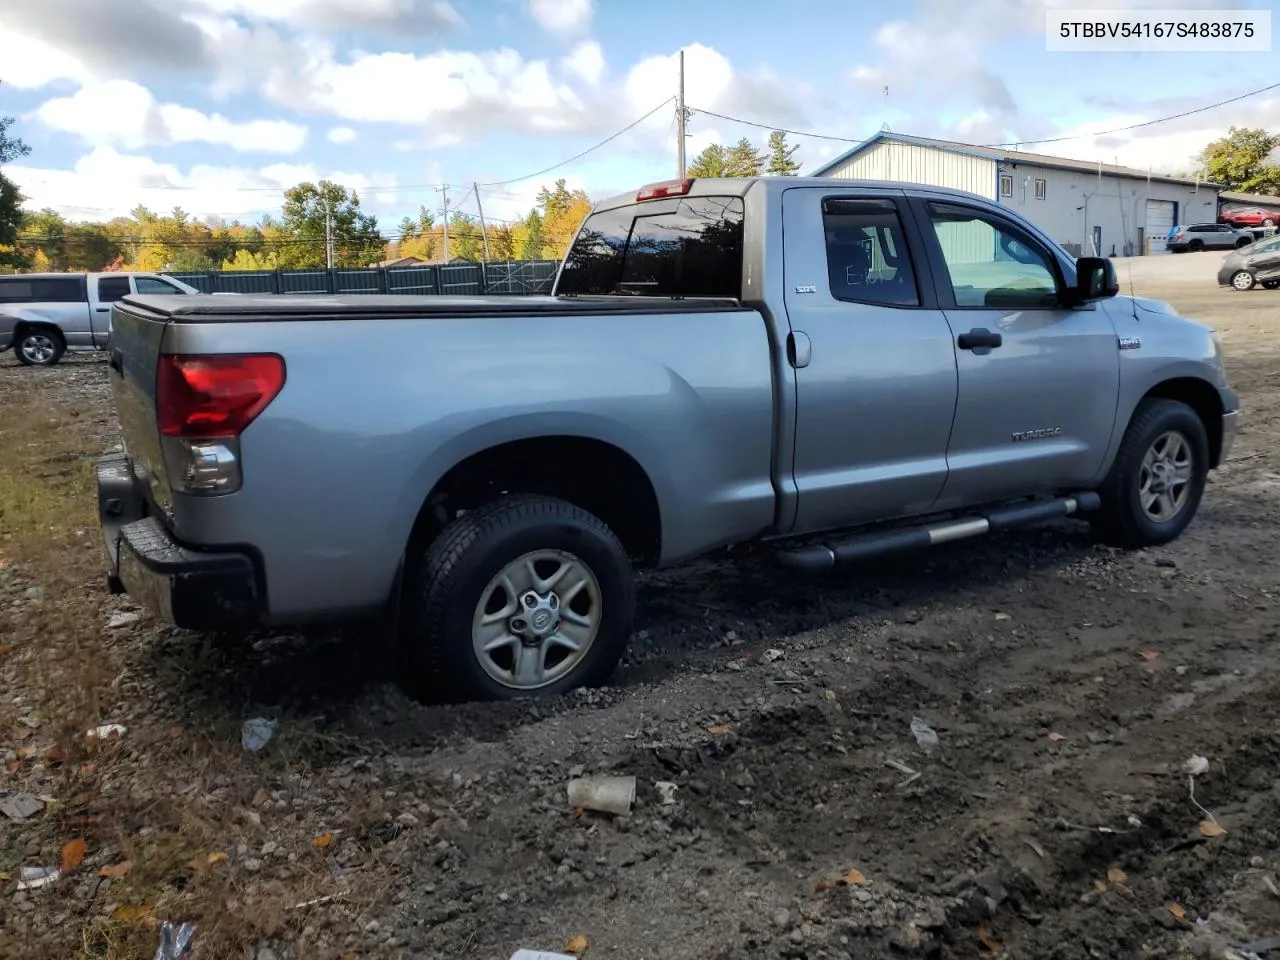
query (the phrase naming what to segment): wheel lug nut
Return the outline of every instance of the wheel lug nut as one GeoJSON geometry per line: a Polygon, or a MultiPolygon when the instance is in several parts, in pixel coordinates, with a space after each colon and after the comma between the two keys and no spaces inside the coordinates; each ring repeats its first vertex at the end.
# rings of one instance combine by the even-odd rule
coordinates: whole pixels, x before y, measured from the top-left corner
{"type": "Polygon", "coordinates": [[[524,631],[527,627],[527,623],[522,619],[516,618],[518,619],[513,620],[511,624],[512,629],[518,631],[524,631]]]}
{"type": "Polygon", "coordinates": [[[524,595],[523,601],[524,605],[529,608],[533,608],[537,603],[537,599],[535,595],[531,593],[524,595]]]}

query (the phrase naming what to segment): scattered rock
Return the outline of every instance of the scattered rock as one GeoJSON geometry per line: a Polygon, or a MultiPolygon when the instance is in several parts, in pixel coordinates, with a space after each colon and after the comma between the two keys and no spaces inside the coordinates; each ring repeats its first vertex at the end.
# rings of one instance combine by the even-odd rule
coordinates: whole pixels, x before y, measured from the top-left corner
{"type": "Polygon", "coordinates": [[[124,612],[118,613],[111,617],[107,624],[107,628],[113,630],[117,630],[138,622],[141,620],[141,614],[134,612],[124,612]]]}

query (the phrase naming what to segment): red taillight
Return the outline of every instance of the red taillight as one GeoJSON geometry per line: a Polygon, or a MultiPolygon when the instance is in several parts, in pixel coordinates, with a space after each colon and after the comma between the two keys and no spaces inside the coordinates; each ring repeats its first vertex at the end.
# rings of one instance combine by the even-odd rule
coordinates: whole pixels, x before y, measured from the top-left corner
{"type": "Polygon", "coordinates": [[[162,435],[191,439],[231,437],[240,435],[278,394],[285,383],[285,366],[282,358],[272,354],[254,355],[161,355],[157,378],[157,402],[159,427],[162,435]]]}
{"type": "Polygon", "coordinates": [[[666,181],[648,185],[640,189],[635,196],[637,202],[675,196],[683,196],[688,194],[694,181],[691,178],[687,179],[666,181]]]}

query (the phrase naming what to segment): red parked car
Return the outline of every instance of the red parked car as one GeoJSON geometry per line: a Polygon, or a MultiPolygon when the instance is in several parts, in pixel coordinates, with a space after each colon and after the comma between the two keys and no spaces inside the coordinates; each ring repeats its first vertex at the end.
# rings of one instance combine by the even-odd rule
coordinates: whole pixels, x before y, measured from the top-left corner
{"type": "Polygon", "coordinates": [[[1219,221],[1237,228],[1255,228],[1276,226],[1280,221],[1280,213],[1260,208],[1240,208],[1224,212],[1219,216],[1219,221]]]}

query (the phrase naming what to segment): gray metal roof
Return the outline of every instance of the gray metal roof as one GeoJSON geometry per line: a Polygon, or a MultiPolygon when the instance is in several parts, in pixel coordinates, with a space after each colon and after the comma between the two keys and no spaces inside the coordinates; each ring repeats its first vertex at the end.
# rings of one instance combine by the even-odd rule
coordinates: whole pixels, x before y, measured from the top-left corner
{"type": "Polygon", "coordinates": [[[1273,196],[1224,191],[1220,195],[1220,199],[1236,203],[1252,204],[1280,209],[1280,196],[1273,196]]]}
{"type": "Polygon", "coordinates": [[[1187,185],[1200,184],[1210,188],[1217,188],[1221,186],[1206,180],[1198,181],[1188,178],[1170,176],[1119,165],[1076,160],[997,147],[980,146],[951,141],[886,132],[880,132],[813,172],[814,177],[826,175],[860,153],[879,142],[895,142],[988,159],[1001,163],[1015,163],[1095,174],[1100,170],[1105,175],[1187,185]]]}

